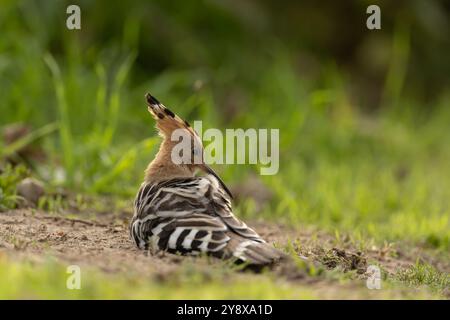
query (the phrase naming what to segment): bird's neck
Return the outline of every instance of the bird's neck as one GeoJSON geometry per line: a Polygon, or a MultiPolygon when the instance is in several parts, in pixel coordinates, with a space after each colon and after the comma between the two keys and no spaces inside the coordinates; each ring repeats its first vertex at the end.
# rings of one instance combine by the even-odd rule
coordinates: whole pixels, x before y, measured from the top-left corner
{"type": "Polygon", "coordinates": [[[183,165],[174,164],[171,158],[171,154],[172,146],[171,142],[165,139],[161,145],[159,150],[154,159],[147,167],[145,171],[145,182],[153,182],[172,179],[175,178],[183,178],[195,176],[193,173],[187,166],[183,165]]]}

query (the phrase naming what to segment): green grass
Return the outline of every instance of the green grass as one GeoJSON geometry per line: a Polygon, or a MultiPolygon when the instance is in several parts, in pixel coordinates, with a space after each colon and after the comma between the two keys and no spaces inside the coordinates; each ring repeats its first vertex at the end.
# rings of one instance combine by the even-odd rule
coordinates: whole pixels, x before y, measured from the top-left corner
{"type": "Polygon", "coordinates": [[[67,290],[66,282],[70,275],[67,271],[66,266],[51,259],[38,263],[11,261],[0,256],[0,299],[133,299],[193,299],[317,299],[321,298],[336,299],[349,298],[382,299],[396,298],[427,299],[441,297],[425,289],[412,291],[401,285],[393,285],[393,281],[383,282],[383,290],[368,290],[365,286],[365,282],[361,281],[351,284],[348,278],[342,278],[338,284],[324,280],[315,284],[310,282],[302,284],[288,281],[271,276],[229,273],[232,270],[222,267],[199,271],[198,267],[191,264],[185,264],[175,273],[163,281],[155,277],[143,279],[141,275],[130,273],[126,275],[120,274],[106,274],[89,267],[81,267],[81,289],[67,290]]]}
{"type": "Polygon", "coordinates": [[[290,299],[310,299],[316,297],[312,291],[306,287],[298,287],[276,281],[272,279],[254,276],[246,277],[236,277],[231,280],[224,281],[227,274],[220,270],[213,270],[205,274],[195,271],[192,265],[185,266],[177,275],[173,275],[166,281],[162,282],[153,278],[145,279],[135,274],[123,275],[105,275],[91,268],[81,268],[81,290],[69,290],[66,286],[66,282],[70,274],[66,273],[66,267],[51,260],[39,265],[27,262],[19,263],[2,259],[0,263],[0,276],[3,280],[0,285],[0,299],[31,298],[55,299],[183,299],[187,297],[191,299],[219,299],[242,298],[267,299],[281,298],[290,299]]]}
{"type": "Polygon", "coordinates": [[[17,195],[16,188],[17,184],[29,174],[27,169],[23,166],[18,166],[13,168],[10,164],[0,173],[0,212],[6,210],[15,208],[20,200],[20,196],[17,195]]]}
{"type": "Polygon", "coordinates": [[[442,293],[447,289],[447,295],[450,287],[450,277],[448,273],[441,272],[437,270],[433,267],[429,265],[421,263],[417,263],[406,270],[400,270],[396,275],[397,279],[411,287],[427,286],[427,287],[432,289],[435,292],[442,293]]]}

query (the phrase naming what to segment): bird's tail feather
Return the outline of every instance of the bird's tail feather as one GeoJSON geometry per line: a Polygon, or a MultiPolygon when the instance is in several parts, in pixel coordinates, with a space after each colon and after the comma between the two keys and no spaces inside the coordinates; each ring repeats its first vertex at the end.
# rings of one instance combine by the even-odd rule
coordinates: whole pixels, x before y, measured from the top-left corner
{"type": "Polygon", "coordinates": [[[279,250],[268,244],[264,242],[260,242],[253,240],[245,240],[239,239],[242,240],[235,244],[231,243],[230,244],[229,248],[231,255],[241,261],[250,265],[260,266],[264,266],[273,264],[287,257],[287,255],[279,250]]]}

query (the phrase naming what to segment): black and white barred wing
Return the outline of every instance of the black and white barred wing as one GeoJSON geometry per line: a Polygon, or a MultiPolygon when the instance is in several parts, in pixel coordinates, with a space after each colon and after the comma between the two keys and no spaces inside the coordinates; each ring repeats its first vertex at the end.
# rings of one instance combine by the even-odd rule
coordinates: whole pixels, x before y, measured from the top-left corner
{"type": "Polygon", "coordinates": [[[169,219],[161,221],[152,231],[153,236],[150,240],[150,247],[157,250],[163,250],[175,253],[176,252],[187,254],[194,254],[202,252],[222,256],[222,251],[227,245],[230,239],[227,233],[227,228],[220,219],[211,217],[203,214],[194,214],[189,216],[169,219]]]}
{"type": "Polygon", "coordinates": [[[253,230],[233,215],[230,202],[213,177],[204,177],[201,178],[176,179],[155,184],[145,184],[141,187],[135,202],[135,213],[130,230],[133,238],[139,247],[188,254],[194,254],[203,252],[220,257],[228,258],[233,256],[243,260],[248,260],[256,263],[269,263],[277,251],[266,244],[262,238],[253,230]]]}

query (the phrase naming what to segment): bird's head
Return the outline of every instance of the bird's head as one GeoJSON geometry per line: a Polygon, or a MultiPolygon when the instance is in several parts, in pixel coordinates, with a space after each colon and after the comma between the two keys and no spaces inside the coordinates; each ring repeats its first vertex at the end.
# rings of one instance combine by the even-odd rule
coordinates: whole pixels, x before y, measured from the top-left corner
{"type": "Polygon", "coordinates": [[[188,122],[182,119],[162,104],[148,92],[145,96],[148,106],[148,110],[156,121],[156,126],[163,139],[160,149],[154,161],[151,162],[146,172],[146,180],[152,180],[156,178],[171,178],[193,176],[198,169],[215,177],[226,192],[232,197],[231,193],[225,184],[210,166],[204,161],[204,149],[201,139],[194,129],[190,126],[188,122]]]}

